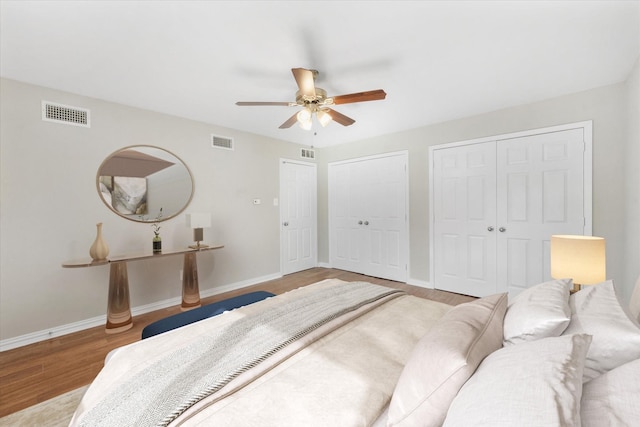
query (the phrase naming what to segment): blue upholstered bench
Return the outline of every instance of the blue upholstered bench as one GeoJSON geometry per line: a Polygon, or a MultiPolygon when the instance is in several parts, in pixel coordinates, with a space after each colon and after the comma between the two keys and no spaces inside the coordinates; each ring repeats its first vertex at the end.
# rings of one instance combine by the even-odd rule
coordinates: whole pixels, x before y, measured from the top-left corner
{"type": "Polygon", "coordinates": [[[142,334],[142,339],[148,338],[155,335],[208,318],[215,316],[227,311],[254,303],[275,295],[265,291],[256,291],[203,306],[198,308],[173,315],[150,324],[143,329],[142,334]]]}

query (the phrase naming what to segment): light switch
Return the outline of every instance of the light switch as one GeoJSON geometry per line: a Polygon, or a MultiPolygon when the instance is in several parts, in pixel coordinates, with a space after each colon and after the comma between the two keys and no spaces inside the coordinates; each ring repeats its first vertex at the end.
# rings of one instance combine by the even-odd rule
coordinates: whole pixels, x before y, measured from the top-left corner
{"type": "Polygon", "coordinates": [[[273,201],[273,206],[277,206],[279,205],[279,201],[278,198],[274,198],[273,201]]]}

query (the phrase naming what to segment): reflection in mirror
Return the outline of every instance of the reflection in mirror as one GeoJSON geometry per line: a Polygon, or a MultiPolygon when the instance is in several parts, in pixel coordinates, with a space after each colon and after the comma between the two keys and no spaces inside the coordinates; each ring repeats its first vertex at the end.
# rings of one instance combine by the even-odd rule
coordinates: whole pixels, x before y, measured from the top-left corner
{"type": "Polygon", "coordinates": [[[178,157],[163,149],[151,146],[142,145],[126,147],[112,154],[103,162],[98,171],[97,178],[97,187],[102,200],[112,211],[125,218],[140,222],[156,222],[165,220],[176,216],[186,208],[193,195],[193,180],[189,169],[178,157]]]}

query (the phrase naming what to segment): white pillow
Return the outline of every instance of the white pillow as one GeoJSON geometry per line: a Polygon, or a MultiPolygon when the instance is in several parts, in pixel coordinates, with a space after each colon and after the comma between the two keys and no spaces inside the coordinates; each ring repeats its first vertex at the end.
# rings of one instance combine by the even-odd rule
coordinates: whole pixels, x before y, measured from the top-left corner
{"type": "Polygon", "coordinates": [[[570,322],[571,312],[569,305],[569,299],[570,289],[573,284],[571,279],[562,279],[542,283],[524,290],[509,302],[504,321],[504,345],[516,344],[522,342],[535,340],[548,337],[560,336],[570,322]]]}
{"type": "Polygon", "coordinates": [[[416,345],[400,376],[391,400],[387,425],[407,427],[441,427],[450,404],[460,389],[486,356],[501,347],[503,338],[503,321],[507,303],[507,293],[490,296],[457,306],[446,313],[416,345]]]}
{"type": "Polygon", "coordinates": [[[640,358],[640,326],[628,316],[625,310],[618,301],[613,282],[610,280],[597,285],[587,287],[570,296],[570,305],[572,312],[571,322],[563,334],[585,333],[594,336],[585,364],[584,381],[588,381],[606,372],[632,360],[640,358]]]}
{"type": "Polygon", "coordinates": [[[570,336],[552,337],[505,347],[487,356],[473,375],[462,388],[451,404],[443,427],[504,426],[518,426],[539,427],[560,426],[567,427],[580,426],[580,402],[582,391],[583,364],[592,338],[584,333],[570,336]]]}
{"type": "Polygon", "coordinates": [[[583,427],[636,426],[640,423],[640,358],[612,370],[584,384],[581,405],[581,418],[583,427]]]}

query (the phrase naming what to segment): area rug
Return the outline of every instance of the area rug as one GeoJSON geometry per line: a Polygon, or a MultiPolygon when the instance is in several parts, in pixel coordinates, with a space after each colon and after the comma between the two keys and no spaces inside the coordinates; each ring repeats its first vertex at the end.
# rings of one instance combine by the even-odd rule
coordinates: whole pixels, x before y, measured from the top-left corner
{"type": "Polygon", "coordinates": [[[88,386],[85,386],[61,395],[7,416],[0,418],[0,427],[68,427],[74,412],[78,405],[88,386]]]}

